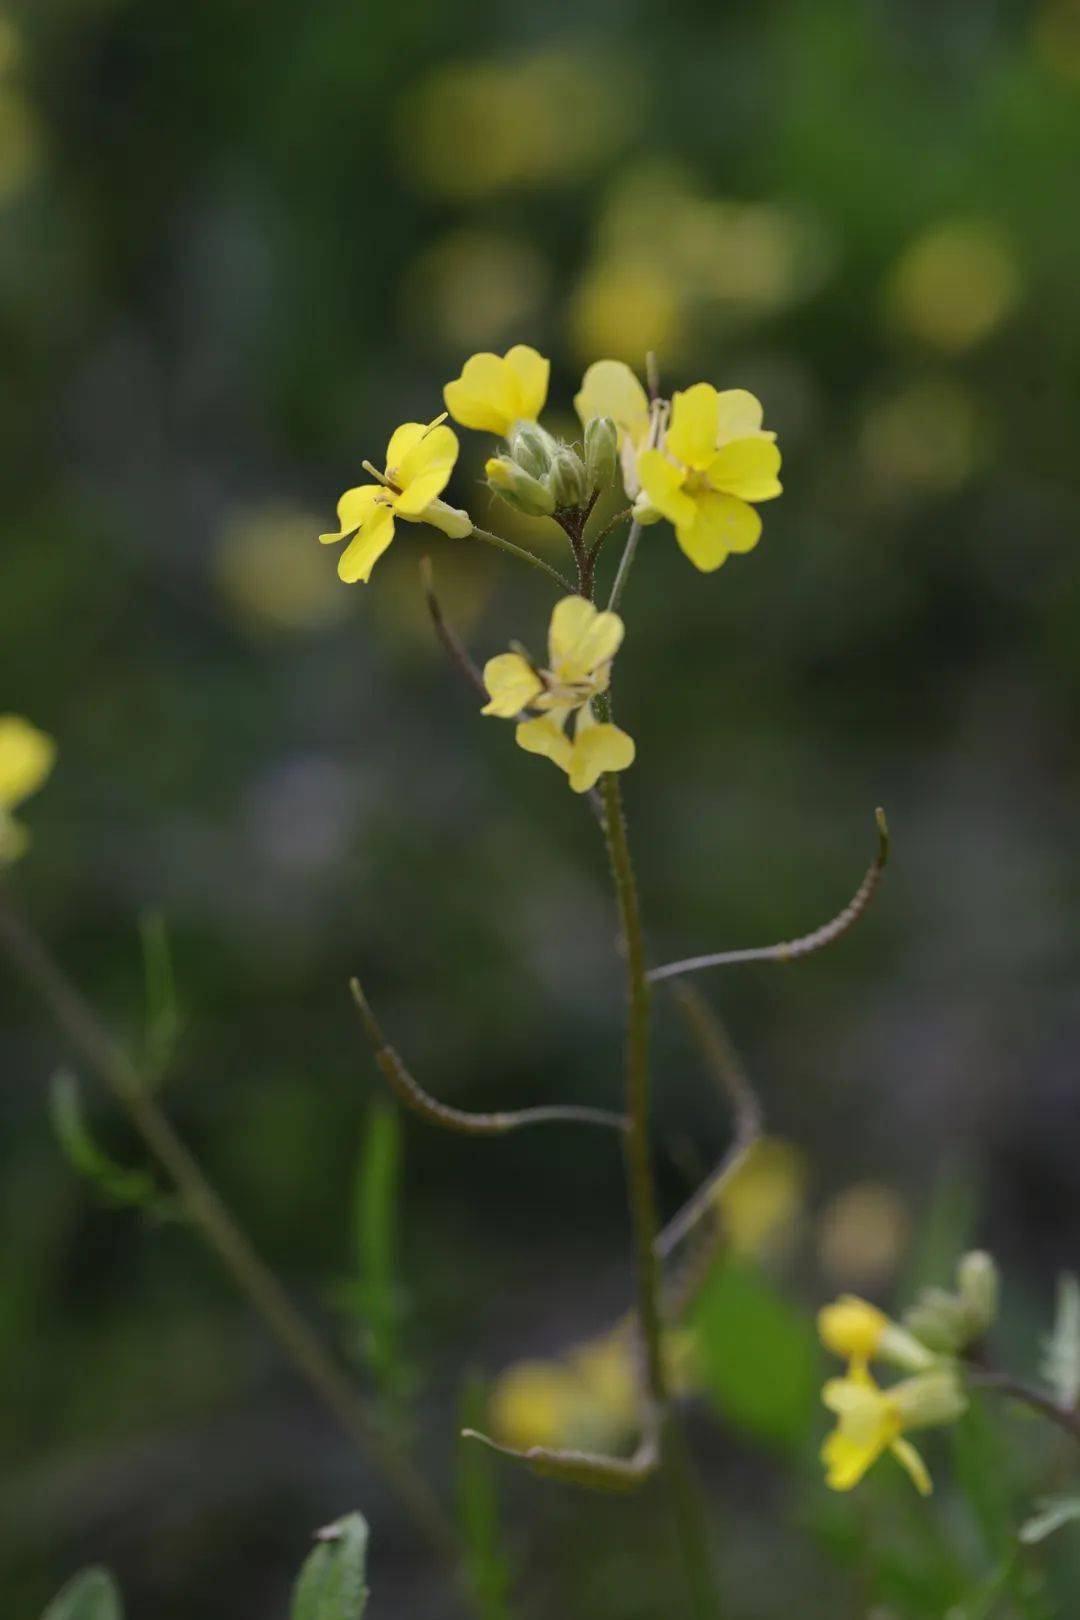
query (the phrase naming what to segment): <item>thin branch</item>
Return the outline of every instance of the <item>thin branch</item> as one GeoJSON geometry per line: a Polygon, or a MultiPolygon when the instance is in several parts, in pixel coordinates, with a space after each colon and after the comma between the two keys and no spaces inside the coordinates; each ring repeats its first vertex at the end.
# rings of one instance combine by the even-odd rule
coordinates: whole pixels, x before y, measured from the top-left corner
{"type": "Polygon", "coordinates": [[[402,1103],[433,1124],[470,1136],[500,1136],[526,1126],[553,1123],[587,1124],[625,1133],[627,1122],[623,1115],[579,1105],[546,1105],[518,1110],[483,1113],[464,1111],[439,1102],[421,1087],[406,1067],[397,1051],[387,1042],[358,980],[352,978],[350,988],[373,1050],[375,1060],[392,1090],[402,1103]]]}
{"type": "Polygon", "coordinates": [[[1037,1387],[1005,1373],[989,1370],[977,1369],[969,1372],[968,1379],[973,1386],[994,1391],[1006,1397],[1025,1404],[1063,1430],[1075,1441],[1080,1443],[1080,1414],[1075,1409],[1060,1405],[1047,1393],[1037,1387]]]}
{"type": "Polygon", "coordinates": [[[642,524],[635,520],[631,525],[607,606],[607,611],[614,611],[618,608],[636,552],[642,529],[642,524]]]}
{"type": "Polygon", "coordinates": [[[477,692],[487,701],[489,696],[480,668],[471,657],[460,638],[447,621],[435,592],[432,559],[426,555],[420,559],[421,580],[427,606],[437,637],[451,660],[477,692]]]}
{"type": "Polygon", "coordinates": [[[607,1491],[626,1491],[638,1488],[656,1472],[660,1461],[659,1424],[653,1414],[646,1424],[639,1446],[630,1458],[620,1458],[595,1453],[536,1446],[523,1450],[501,1444],[482,1432],[470,1428],[462,1430],[463,1438],[476,1440],[499,1454],[522,1463],[537,1475],[588,1488],[607,1491]]]}
{"type": "Polygon", "coordinates": [[[189,1217],[302,1377],[351,1437],[372,1456],[433,1546],[451,1562],[456,1563],[453,1534],[424,1476],[386,1434],[374,1412],[362,1398],[251,1243],[152,1094],[145,1080],[38,938],[18,916],[0,884],[0,946],[33,986],[75,1049],[104,1082],[127,1111],[145,1143],[176,1184],[189,1217]]]}
{"type": "Polygon", "coordinates": [[[468,538],[475,538],[523,561],[546,574],[568,593],[573,594],[574,588],[566,577],[534,553],[490,532],[474,526],[468,538]]]}
{"type": "Polygon", "coordinates": [[[587,554],[586,561],[591,574],[595,569],[596,562],[603,544],[608,537],[619,525],[632,516],[633,506],[629,506],[616,513],[594,538],[587,554]]]}
{"type": "Polygon", "coordinates": [[[787,963],[814,953],[838,941],[858,922],[868,908],[879,886],[890,852],[890,837],[884,811],[879,807],[875,812],[878,835],[878,850],[859,887],[847,906],[826,924],[805,936],[770,946],[715,953],[672,962],[649,971],[648,978],[654,983],[704,969],[756,962],[787,963]]]}
{"type": "Polygon", "coordinates": [[[735,1124],[732,1142],[710,1175],[659,1234],[653,1246],[661,1260],[671,1255],[715,1204],[718,1192],[745,1160],[762,1133],[762,1111],[757,1097],[719,1017],[697,989],[677,979],[672,990],[713,1076],[733,1109],[735,1124]]]}

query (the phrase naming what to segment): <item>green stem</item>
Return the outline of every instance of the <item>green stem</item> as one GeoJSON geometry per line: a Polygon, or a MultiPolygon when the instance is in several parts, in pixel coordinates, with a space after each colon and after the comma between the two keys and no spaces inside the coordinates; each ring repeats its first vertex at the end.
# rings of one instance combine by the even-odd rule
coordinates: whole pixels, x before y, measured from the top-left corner
{"type": "Polygon", "coordinates": [[[638,892],[630,853],[620,785],[617,774],[608,773],[603,777],[604,829],[620,919],[626,966],[628,1005],[626,1045],[626,1131],[624,1142],[627,1188],[632,1222],[638,1316],[643,1342],[647,1397],[659,1426],[662,1464],[668,1483],[683,1563],[696,1620],[712,1620],[718,1610],[714,1582],[696,1487],[670,1402],[663,1352],[660,1266],[656,1251],[658,1224],[650,1135],[649,1086],[650,985],[647,978],[645,945],[638,892]]]}
{"type": "Polygon", "coordinates": [[[369,1408],[251,1243],[149,1090],[144,1079],[37,937],[19,917],[0,886],[0,947],[37,991],[72,1044],[123,1105],[148,1148],[174,1181],[192,1222],[304,1380],[346,1432],[374,1460],[435,1551],[456,1567],[457,1557],[453,1533],[424,1476],[384,1432],[376,1414],[369,1408]]]}
{"type": "Polygon", "coordinates": [[[544,573],[557,583],[564,590],[573,595],[574,588],[568,579],[557,570],[532,552],[488,531],[474,526],[469,537],[478,539],[529,564],[544,573]]]}
{"type": "Polygon", "coordinates": [[[635,520],[631,525],[619,565],[608,604],[608,611],[614,611],[618,608],[636,552],[642,529],[641,523],[635,520]]]}

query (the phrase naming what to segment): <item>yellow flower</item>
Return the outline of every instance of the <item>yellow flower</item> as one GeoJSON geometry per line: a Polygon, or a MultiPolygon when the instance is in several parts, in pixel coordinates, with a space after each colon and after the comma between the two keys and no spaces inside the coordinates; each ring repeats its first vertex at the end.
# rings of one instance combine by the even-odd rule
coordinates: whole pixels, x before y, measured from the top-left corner
{"type": "Polygon", "coordinates": [[[600,360],[589,366],[584,375],[581,389],[575,397],[574,404],[583,426],[595,418],[608,417],[614,421],[618,434],[619,456],[626,493],[631,500],[639,493],[640,483],[637,472],[637,458],[648,442],[653,419],[645,389],[629,366],[618,360],[600,360]]]}
{"type": "Polygon", "coordinates": [[[339,530],[319,537],[325,545],[353,536],[338,562],[339,578],[349,583],[368,580],[374,564],[393,541],[396,516],[412,522],[427,522],[449,536],[463,538],[472,532],[473,524],[467,514],[438,499],[449,480],[459,451],[458,439],[442,415],[430,424],[409,422],[396,429],[387,447],[385,472],[380,481],[347,490],[338,503],[339,530]]]}
{"type": "Polygon", "coordinates": [[[803,1155],[793,1143],[765,1136],[755,1142],[746,1158],[720,1188],[716,1197],[726,1238],[733,1251],[741,1255],[764,1255],[777,1246],[777,1242],[792,1233],[805,1200],[806,1167],[803,1155]]]}
{"type": "Polygon", "coordinates": [[[0,715],[0,866],[14,861],[24,852],[29,841],[27,830],[10,815],[11,811],[38,790],[47,779],[54,765],[56,750],[54,741],[19,715],[0,715]]]}
{"type": "Polygon", "coordinates": [[[567,774],[573,792],[588,792],[605,771],[620,771],[632,765],[635,755],[634,741],[617,726],[597,719],[592,700],[608,689],[611,662],[623,638],[624,626],[617,614],[599,611],[581,596],[568,596],[555,605],[549,629],[549,668],[537,670],[522,653],[513,652],[493,657],[484,668],[484,681],[491,699],[481,712],[503,718],[519,718],[515,740],[524,750],[551,758],[567,774]],[[523,710],[536,711],[534,718],[519,719],[523,710]],[[574,715],[573,738],[567,732],[567,721],[574,715]]]}
{"type": "Polygon", "coordinates": [[[670,424],[663,449],[645,449],[638,458],[638,471],[644,491],[638,514],[641,521],[654,521],[662,515],[674,524],[678,544],[701,571],[716,570],[731,553],[751,551],[761,535],[761,519],[750,503],[764,501],[782,493],[777,475],[781,459],[773,433],[762,430],[762,407],[754,396],[743,390],[719,391],[703,382],[674,395],[670,424]]]}
{"type": "Polygon", "coordinates": [[[822,1392],[823,1403],[838,1416],[837,1425],[822,1444],[821,1458],[826,1467],[826,1482],[833,1490],[850,1491],[887,1449],[898,1459],[922,1495],[929,1495],[933,1487],[922,1457],[903,1436],[908,1429],[951,1423],[961,1416],[967,1404],[955,1373],[946,1369],[906,1379],[886,1390],[880,1388],[864,1365],[855,1365],[844,1378],[829,1380],[822,1392]]]}
{"type": "Polygon", "coordinates": [[[823,1345],[835,1354],[848,1360],[852,1368],[866,1367],[871,1360],[881,1358],[911,1371],[922,1371],[934,1365],[935,1358],[931,1351],[910,1333],[874,1306],[854,1295],[845,1295],[819,1311],[818,1328],[823,1345]]]}
{"type": "Polygon", "coordinates": [[[460,377],[444,387],[444,398],[448,411],[461,426],[505,436],[517,421],[537,421],[546,401],[550,363],[529,346],[515,345],[502,358],[490,352],[475,354],[466,362],[460,377]]]}
{"type": "Polygon", "coordinates": [[[535,1446],[563,1446],[572,1427],[578,1396],[577,1382],[571,1373],[558,1362],[530,1360],[518,1363],[502,1373],[496,1382],[491,1398],[490,1421],[496,1437],[505,1444],[524,1451],[535,1446]]]}

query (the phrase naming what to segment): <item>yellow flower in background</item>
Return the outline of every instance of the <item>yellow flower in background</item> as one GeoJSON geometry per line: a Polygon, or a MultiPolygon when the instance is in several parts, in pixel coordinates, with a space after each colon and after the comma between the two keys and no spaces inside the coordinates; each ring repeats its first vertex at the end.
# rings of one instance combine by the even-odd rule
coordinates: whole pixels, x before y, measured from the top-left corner
{"type": "Polygon", "coordinates": [[[804,1156],[794,1144],[777,1138],[764,1137],[755,1142],[740,1166],[721,1186],[716,1197],[726,1240],[735,1253],[748,1256],[761,1255],[792,1229],[804,1203],[806,1188],[806,1170],[804,1156]]]}
{"type": "Polygon", "coordinates": [[[903,1435],[909,1429],[947,1424],[959,1419],[967,1405],[955,1371],[943,1369],[901,1381],[886,1391],[880,1388],[864,1365],[854,1365],[847,1376],[827,1382],[821,1394],[825,1405],[837,1415],[838,1423],[822,1445],[821,1458],[826,1467],[826,1483],[838,1492],[852,1489],[887,1449],[903,1466],[922,1495],[931,1494],[932,1482],[921,1456],[903,1435]]]}
{"type": "Polygon", "coordinates": [[[56,747],[53,740],[20,715],[0,715],[0,866],[11,863],[23,854],[29,842],[29,832],[9,813],[42,787],[51,772],[55,761],[56,747]]]}
{"type": "Polygon", "coordinates": [[[324,566],[324,560],[310,544],[315,521],[309,511],[284,500],[247,505],[230,513],[218,538],[212,564],[214,581],[221,598],[246,628],[265,633],[299,633],[330,624],[348,612],[348,601],[324,566]]]}
{"type": "Polygon", "coordinates": [[[633,1435],[640,1423],[640,1381],[632,1334],[626,1321],[553,1360],[525,1360],[507,1368],[494,1382],[488,1411],[494,1435],[503,1443],[525,1451],[533,1446],[615,1449],[633,1435]]]}
{"type": "Polygon", "coordinates": [[[925,1345],[876,1307],[854,1295],[843,1295],[836,1301],[822,1308],[818,1316],[819,1335],[825,1347],[850,1363],[852,1367],[866,1367],[871,1360],[878,1358],[893,1362],[909,1371],[923,1371],[934,1365],[935,1357],[925,1345]]]}
{"type": "Polygon", "coordinates": [[[648,523],[663,516],[673,523],[680,548],[701,571],[713,571],[731,554],[751,551],[761,535],[761,519],[750,503],[768,500],[782,493],[778,476],[781,460],[774,433],[762,430],[762,408],[756,397],[741,389],[719,392],[709,384],[701,383],[674,395],[670,422],[663,449],[645,449],[638,458],[638,471],[643,489],[638,517],[648,523]]]}
{"type": "Polygon", "coordinates": [[[824,1271],[839,1282],[864,1287],[878,1287],[896,1271],[910,1234],[910,1218],[904,1201],[894,1189],[877,1181],[856,1182],[840,1192],[823,1208],[817,1223],[817,1243],[819,1258],[824,1271]]]}
{"type": "Polygon", "coordinates": [[[438,499],[449,480],[460,449],[456,435],[441,416],[429,424],[409,422],[396,429],[388,444],[384,480],[347,490],[338,503],[339,531],[320,535],[320,542],[328,545],[352,537],[338,563],[338,574],[346,583],[367,582],[375,563],[393,541],[396,517],[432,525],[447,535],[460,538],[472,533],[473,525],[467,514],[438,499]]]}
{"type": "Polygon", "coordinates": [[[577,1393],[576,1382],[564,1366],[555,1361],[527,1360],[506,1369],[495,1383],[490,1403],[490,1421],[495,1437],[502,1443],[523,1451],[535,1446],[559,1447],[566,1443],[567,1436],[573,1429],[577,1393]]]}
{"type": "Polygon", "coordinates": [[[583,426],[593,419],[607,417],[614,421],[618,434],[618,446],[624,486],[628,497],[633,499],[640,490],[637,468],[638,453],[646,447],[653,421],[648,396],[640,381],[628,365],[618,360],[600,360],[590,365],[584,375],[581,388],[573,402],[583,426]]]}
{"type": "Polygon", "coordinates": [[[492,348],[535,321],[547,294],[551,272],[543,256],[532,243],[500,231],[461,227],[424,246],[404,277],[400,303],[403,325],[430,345],[457,353],[492,348]]]}
{"type": "Polygon", "coordinates": [[[1023,285],[1014,249],[1007,235],[991,221],[956,219],[941,222],[917,237],[906,247],[893,271],[886,292],[887,311],[895,325],[930,346],[950,354],[969,350],[993,334],[1016,306],[1023,285]]]}
{"type": "Polygon", "coordinates": [[[537,421],[546,401],[551,364],[528,345],[514,345],[502,357],[489,353],[475,354],[467,361],[459,378],[444,387],[444,398],[448,411],[461,426],[505,437],[517,421],[537,421]]]}
{"type": "Polygon", "coordinates": [[[634,741],[616,725],[597,719],[592,701],[608,689],[611,663],[624,635],[624,624],[617,614],[599,611],[582,596],[568,596],[555,605],[549,628],[549,668],[539,670],[519,651],[495,656],[484,666],[484,680],[490,700],[481,712],[501,718],[518,719],[516,741],[525,751],[549,757],[567,774],[573,792],[588,792],[604,772],[627,769],[636,757],[634,741]],[[537,711],[534,718],[518,718],[527,710],[537,711]],[[566,729],[573,716],[573,737],[566,729]]]}
{"type": "Polygon", "coordinates": [[[630,259],[608,255],[588,267],[573,295],[568,314],[568,335],[572,348],[582,359],[599,351],[623,360],[636,360],[649,349],[670,357],[680,355],[687,346],[688,299],[661,257],[630,259]]]}

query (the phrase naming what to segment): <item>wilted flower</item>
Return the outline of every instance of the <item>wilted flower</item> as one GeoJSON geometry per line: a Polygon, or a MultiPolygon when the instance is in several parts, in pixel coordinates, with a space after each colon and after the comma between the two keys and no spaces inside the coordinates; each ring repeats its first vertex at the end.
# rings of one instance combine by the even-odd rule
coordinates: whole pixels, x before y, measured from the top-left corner
{"type": "Polygon", "coordinates": [[[347,490],[338,502],[339,531],[319,536],[322,544],[337,543],[349,535],[353,536],[339,560],[338,573],[345,582],[367,581],[375,563],[393,541],[396,517],[429,524],[456,538],[470,535],[474,525],[467,514],[438,499],[449,480],[459,452],[458,439],[441,416],[429,424],[409,422],[394,431],[387,448],[385,473],[382,477],[370,469],[380,481],[347,490]]]}
{"type": "Polygon", "coordinates": [[[547,756],[567,773],[574,792],[588,792],[605,771],[621,771],[634,762],[634,741],[616,725],[597,719],[593,700],[608,689],[611,662],[623,638],[624,626],[617,614],[599,611],[582,596],[569,596],[555,605],[549,629],[549,668],[536,668],[521,651],[494,656],[484,667],[484,681],[491,699],[481,712],[503,718],[518,718],[516,741],[526,751],[547,756]],[[528,709],[536,712],[534,718],[519,719],[528,709]],[[568,735],[567,724],[573,715],[573,736],[568,735]]]}
{"type": "Polygon", "coordinates": [[[502,357],[489,353],[474,354],[465,364],[460,377],[444,387],[444,398],[448,411],[461,426],[505,436],[518,421],[536,421],[545,405],[551,364],[528,345],[515,345],[502,357]]]}
{"type": "Polygon", "coordinates": [[[29,841],[28,830],[9,813],[38,790],[49,776],[55,762],[56,746],[52,739],[21,716],[9,714],[0,716],[0,866],[14,862],[25,850],[29,841]]]}
{"type": "Polygon", "coordinates": [[[638,471],[643,489],[635,511],[642,522],[652,522],[663,516],[673,523],[679,545],[697,568],[709,572],[720,566],[730,553],[751,551],[761,535],[761,519],[750,503],[771,499],[782,493],[778,476],[781,459],[773,433],[762,430],[762,406],[752,394],[738,389],[719,392],[706,382],[674,395],[670,425],[662,449],[647,448],[638,456],[638,471]]]}

